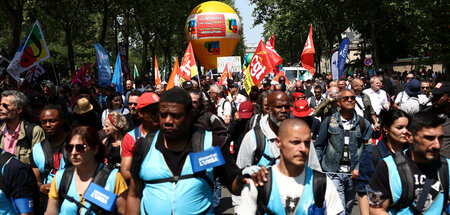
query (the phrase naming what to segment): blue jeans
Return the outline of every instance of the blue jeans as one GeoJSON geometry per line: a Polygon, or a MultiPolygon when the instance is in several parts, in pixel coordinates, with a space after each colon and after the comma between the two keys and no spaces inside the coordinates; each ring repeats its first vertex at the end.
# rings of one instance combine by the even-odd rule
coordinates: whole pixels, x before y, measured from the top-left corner
{"type": "Polygon", "coordinates": [[[220,180],[218,176],[215,180],[214,186],[213,197],[213,201],[214,213],[217,214],[219,213],[219,208],[221,197],[221,188],[222,188],[220,180]]]}
{"type": "Polygon", "coordinates": [[[353,207],[354,206],[356,191],[356,182],[355,180],[350,178],[351,175],[343,174],[331,174],[327,173],[327,176],[330,178],[334,185],[339,195],[342,204],[344,208],[344,211],[340,214],[343,215],[350,215],[353,207]]]}

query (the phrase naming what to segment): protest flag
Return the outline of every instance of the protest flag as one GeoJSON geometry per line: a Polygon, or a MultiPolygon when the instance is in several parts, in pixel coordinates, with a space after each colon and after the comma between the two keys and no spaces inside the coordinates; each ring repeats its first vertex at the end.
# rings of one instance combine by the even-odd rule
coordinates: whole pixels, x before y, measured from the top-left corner
{"type": "Polygon", "coordinates": [[[122,66],[120,57],[120,53],[118,53],[116,60],[115,66],[114,68],[114,72],[112,80],[112,84],[114,84],[115,90],[122,95],[124,94],[123,81],[122,66]]]}
{"type": "Polygon", "coordinates": [[[314,56],[313,55],[315,52],[312,35],[312,25],[310,25],[310,29],[303,51],[301,55],[301,58],[302,66],[306,69],[313,75],[315,74],[314,60],[314,56]]]}
{"type": "Polygon", "coordinates": [[[344,77],[344,67],[346,63],[347,56],[349,51],[350,41],[348,38],[344,38],[341,43],[340,45],[338,57],[338,67],[339,79],[345,78],[344,77]]]}
{"type": "Polygon", "coordinates": [[[106,86],[111,86],[111,76],[110,65],[109,56],[107,52],[102,45],[98,44],[99,43],[94,43],[96,53],[98,70],[98,76],[99,86],[105,87],[106,86]]]}
{"type": "Polygon", "coordinates": [[[191,43],[189,43],[181,63],[179,73],[181,78],[180,83],[180,84],[186,80],[190,80],[192,76],[193,77],[197,75],[198,75],[198,69],[196,63],[194,54],[191,43]]]}
{"type": "Polygon", "coordinates": [[[38,64],[38,65],[29,69],[25,77],[26,81],[32,85],[33,86],[35,86],[37,84],[41,83],[44,77],[47,72],[46,71],[43,67],[38,64]]]}
{"type": "Polygon", "coordinates": [[[155,69],[154,67],[155,75],[155,85],[157,85],[161,84],[161,79],[158,65],[156,55],[155,56],[155,69]]]}
{"type": "Polygon", "coordinates": [[[277,58],[274,58],[270,50],[267,49],[261,40],[245,73],[245,76],[243,84],[245,89],[249,94],[252,86],[257,85],[263,80],[266,74],[272,71],[276,71],[277,70],[275,62],[279,62],[277,58]]]}
{"type": "Polygon", "coordinates": [[[73,85],[75,83],[81,83],[82,87],[87,87],[86,77],[87,71],[89,68],[89,63],[86,64],[81,66],[78,71],[73,77],[72,75],[72,80],[71,85],[73,85]]]}
{"type": "Polygon", "coordinates": [[[171,74],[169,78],[168,83],[166,87],[166,90],[168,90],[174,87],[175,86],[179,86],[178,81],[179,77],[178,73],[179,71],[179,67],[178,58],[177,58],[174,64],[171,74]]]}
{"type": "Polygon", "coordinates": [[[139,77],[139,72],[137,68],[136,64],[134,64],[134,79],[137,77],[139,77]]]}
{"type": "Polygon", "coordinates": [[[279,82],[279,78],[282,77],[286,78],[285,79],[285,83],[286,85],[290,85],[290,83],[288,79],[285,75],[283,71],[281,70],[280,69],[279,74],[278,72],[274,78],[275,81],[279,82]]]}
{"type": "MultiPolygon", "coordinates": [[[[283,63],[283,61],[282,59],[276,51],[275,48],[275,36],[273,33],[270,38],[267,41],[265,47],[271,52],[268,52],[268,54],[273,61],[274,61],[274,65],[279,65],[283,63]]],[[[277,73],[278,73],[278,70],[275,70],[272,72],[277,73]]]]}
{"type": "Polygon", "coordinates": [[[50,54],[40,25],[38,20],[36,20],[29,34],[22,42],[19,48],[7,69],[7,72],[17,81],[19,81],[19,77],[21,73],[35,66],[40,62],[46,59],[50,58],[50,54]]]}
{"type": "Polygon", "coordinates": [[[229,74],[228,76],[229,73],[228,68],[228,64],[226,64],[226,65],[223,72],[222,73],[221,77],[218,84],[220,86],[224,85],[228,85],[228,78],[229,74]]]}

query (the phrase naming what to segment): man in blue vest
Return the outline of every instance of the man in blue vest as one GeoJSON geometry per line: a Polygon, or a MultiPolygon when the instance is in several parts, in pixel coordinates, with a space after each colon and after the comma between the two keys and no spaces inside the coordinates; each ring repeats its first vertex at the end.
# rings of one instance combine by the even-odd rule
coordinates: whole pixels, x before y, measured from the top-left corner
{"type": "Polygon", "coordinates": [[[275,214],[315,214],[321,214],[316,211],[325,210],[329,214],[339,214],[343,209],[338,194],[331,180],[322,173],[315,172],[306,165],[309,155],[309,150],[311,142],[311,132],[309,127],[302,119],[286,119],[281,124],[278,131],[278,135],[275,142],[280,151],[280,162],[268,169],[270,171],[268,181],[263,189],[256,188],[252,182],[244,187],[240,205],[237,212],[239,214],[254,214],[258,211],[262,214],[271,212],[275,214]],[[324,189],[319,192],[315,190],[316,174],[321,174],[324,180],[322,181],[324,189]],[[271,183],[270,196],[264,197],[266,187],[267,183],[271,183]],[[317,203],[315,199],[319,199],[323,202],[317,203]]]}
{"type": "MultiPolygon", "coordinates": [[[[214,177],[219,177],[223,185],[228,187],[232,193],[239,194],[242,187],[242,179],[238,180],[238,176],[240,171],[234,163],[227,147],[222,147],[222,143],[215,141],[211,132],[199,129],[193,127],[192,101],[188,93],[183,89],[176,87],[161,94],[159,106],[159,118],[161,130],[145,137],[144,143],[150,146],[142,155],[141,163],[133,163],[132,170],[137,169],[138,173],[132,172],[126,214],[213,214],[213,185],[214,177]],[[214,149],[210,146],[220,146],[219,152],[223,155],[225,164],[204,170],[196,171],[194,163],[198,163],[194,154],[214,149]]],[[[135,148],[137,154],[141,148],[135,148]]]]}
{"type": "Polygon", "coordinates": [[[379,162],[372,176],[372,179],[369,184],[369,192],[370,214],[403,214],[441,214],[445,211],[448,215],[449,173],[449,159],[439,156],[440,149],[444,133],[442,125],[444,119],[438,117],[434,111],[421,111],[412,116],[408,128],[410,134],[408,138],[411,146],[408,150],[394,154],[383,159],[384,162],[379,162]]]}

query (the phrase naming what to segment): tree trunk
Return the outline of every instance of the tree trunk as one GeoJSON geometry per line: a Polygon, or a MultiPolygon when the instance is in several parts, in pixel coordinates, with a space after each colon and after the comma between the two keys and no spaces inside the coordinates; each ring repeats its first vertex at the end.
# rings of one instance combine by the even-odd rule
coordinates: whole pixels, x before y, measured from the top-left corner
{"type": "Polygon", "coordinates": [[[64,27],[66,44],[67,46],[67,51],[69,63],[69,71],[72,73],[69,75],[72,75],[75,70],[74,49],[73,51],[73,48],[71,31],[71,27],[67,22],[64,27]]]}
{"type": "Polygon", "coordinates": [[[99,42],[103,47],[105,45],[105,41],[107,29],[108,21],[108,5],[107,0],[103,0],[103,10],[102,27],[100,35],[99,42]]]}
{"type": "Polygon", "coordinates": [[[4,12],[8,14],[10,19],[10,24],[12,29],[11,34],[11,41],[8,48],[8,52],[9,56],[11,59],[13,58],[15,53],[18,49],[20,45],[21,39],[22,24],[23,20],[23,15],[24,1],[22,0],[15,0],[17,7],[15,8],[12,7],[8,0],[3,0],[2,3],[5,6],[1,7],[4,8],[4,12]]]}
{"type": "Polygon", "coordinates": [[[141,36],[142,36],[143,48],[141,62],[142,68],[142,72],[140,73],[144,74],[147,70],[148,72],[147,63],[148,51],[149,41],[148,32],[144,30],[144,31],[141,36]]]}

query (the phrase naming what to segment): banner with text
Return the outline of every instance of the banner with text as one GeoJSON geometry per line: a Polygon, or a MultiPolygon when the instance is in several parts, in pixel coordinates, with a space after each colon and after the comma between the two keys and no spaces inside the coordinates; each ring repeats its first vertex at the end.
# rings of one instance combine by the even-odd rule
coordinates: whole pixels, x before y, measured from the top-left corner
{"type": "Polygon", "coordinates": [[[226,65],[228,65],[228,71],[232,74],[241,72],[241,60],[240,56],[231,56],[229,57],[218,57],[217,60],[217,71],[220,72],[224,71],[226,65]]]}

